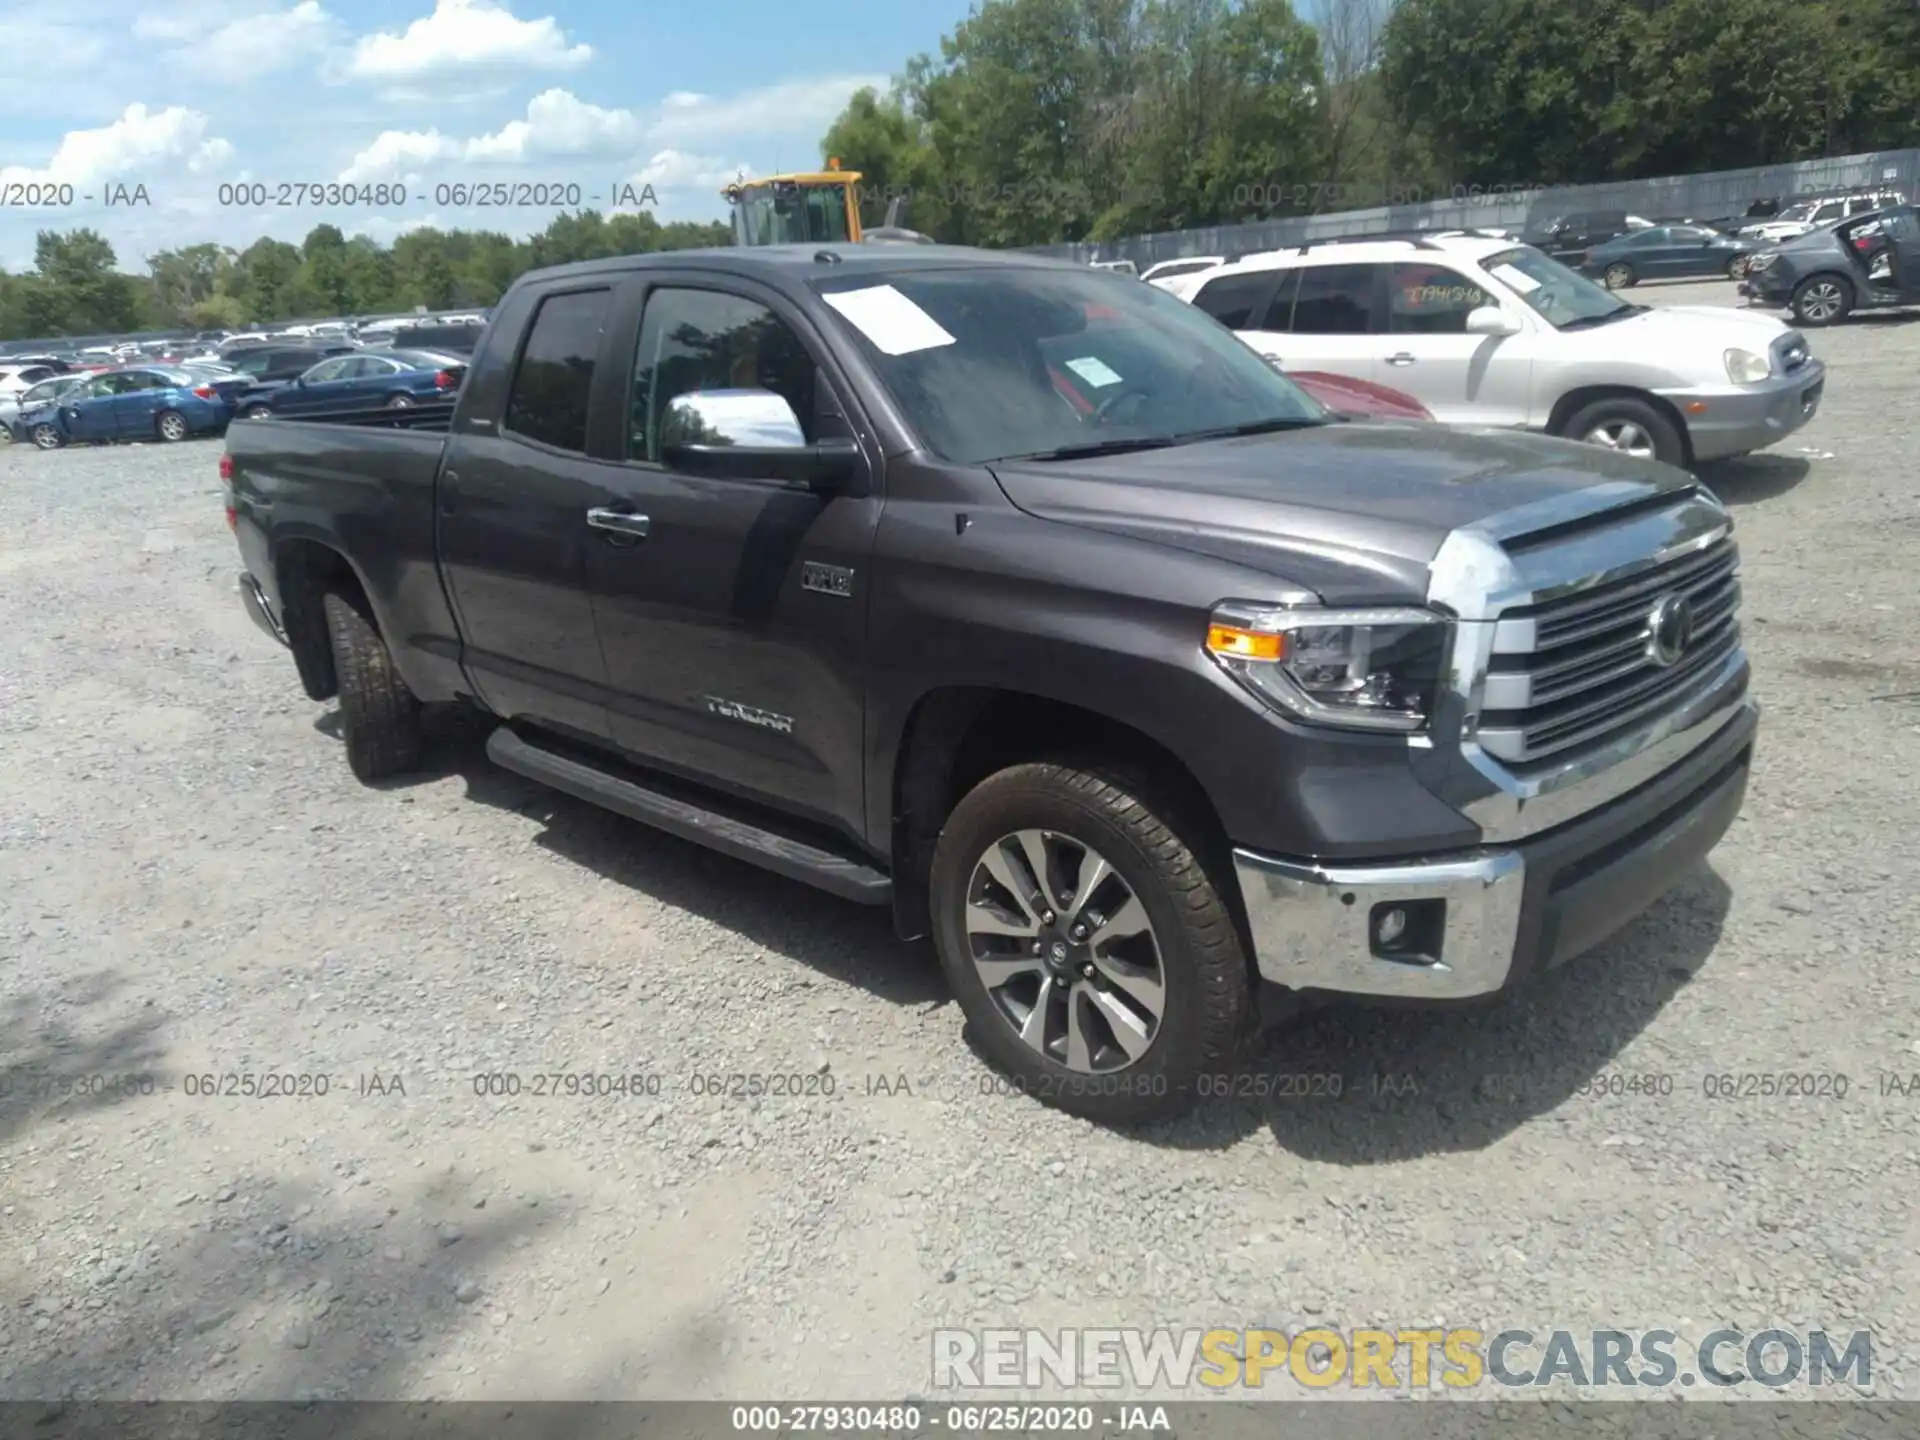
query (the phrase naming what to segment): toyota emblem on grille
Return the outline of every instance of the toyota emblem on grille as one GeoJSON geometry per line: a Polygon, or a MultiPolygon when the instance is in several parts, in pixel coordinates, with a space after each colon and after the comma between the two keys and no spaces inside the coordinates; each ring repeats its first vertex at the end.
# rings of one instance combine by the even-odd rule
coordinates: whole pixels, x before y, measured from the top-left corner
{"type": "Polygon", "coordinates": [[[1648,618],[1646,656],[1656,665],[1663,668],[1672,666],[1681,659],[1693,639],[1694,617],[1692,604],[1684,594],[1673,593],[1662,597],[1653,607],[1648,618]]]}

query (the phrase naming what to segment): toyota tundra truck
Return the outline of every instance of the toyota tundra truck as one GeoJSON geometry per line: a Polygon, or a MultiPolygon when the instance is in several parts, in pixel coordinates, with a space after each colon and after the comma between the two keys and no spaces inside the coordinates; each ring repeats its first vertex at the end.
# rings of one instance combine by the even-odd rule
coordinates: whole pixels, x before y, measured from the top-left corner
{"type": "Polygon", "coordinates": [[[1739,622],[1739,559],[1728,511],[1685,470],[1566,440],[1333,416],[1207,314],[1138,281],[1038,257],[943,247],[793,246],[616,257],[524,275],[498,307],[456,402],[407,412],[234,426],[222,462],[246,608],[285,647],[311,700],[337,699],[348,764],[364,782],[417,768],[426,707],[469,705],[493,720],[487,751],[498,765],[651,826],[891,914],[903,938],[929,936],[982,1055],[1030,1093],[1107,1124],[1175,1115],[1275,1010],[1336,996],[1434,1003],[1496,996],[1581,953],[1647,909],[1715,845],[1742,807],[1758,724],[1739,622]]]}

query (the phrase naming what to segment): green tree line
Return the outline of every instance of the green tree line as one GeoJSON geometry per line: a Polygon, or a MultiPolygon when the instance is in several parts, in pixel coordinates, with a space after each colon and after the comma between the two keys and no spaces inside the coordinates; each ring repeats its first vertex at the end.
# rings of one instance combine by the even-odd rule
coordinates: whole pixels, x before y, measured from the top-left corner
{"type": "Polygon", "coordinates": [[[542,231],[521,241],[496,232],[425,229],[410,231],[386,247],[364,237],[348,238],[333,224],[316,225],[300,245],[263,238],[241,250],[207,243],[147,256],[147,275],[121,273],[113,246],[95,230],[43,231],[37,237],[34,269],[17,275],[0,271],[0,340],[174,329],[233,329],[303,318],[489,306],[524,270],[621,254],[727,244],[731,233],[723,223],[659,222],[652,214],[581,212],[559,215],[542,231]]]}
{"type": "Polygon", "coordinates": [[[863,174],[863,213],[870,224],[904,195],[903,222],[945,241],[1014,246],[1091,239],[1475,193],[1702,172],[1920,145],[1920,4],[1908,0],[1346,0],[985,0],[930,54],[909,59],[888,93],[859,92],[823,137],[822,153],[863,174]]]}

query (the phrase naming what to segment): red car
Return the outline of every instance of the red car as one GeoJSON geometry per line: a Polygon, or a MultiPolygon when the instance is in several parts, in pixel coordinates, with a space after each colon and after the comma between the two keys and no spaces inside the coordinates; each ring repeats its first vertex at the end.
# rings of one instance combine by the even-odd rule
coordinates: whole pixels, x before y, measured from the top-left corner
{"type": "Polygon", "coordinates": [[[1286,376],[1329,410],[1362,418],[1424,421],[1431,422],[1435,418],[1417,399],[1403,392],[1365,380],[1325,372],[1285,371],[1286,376]]]}

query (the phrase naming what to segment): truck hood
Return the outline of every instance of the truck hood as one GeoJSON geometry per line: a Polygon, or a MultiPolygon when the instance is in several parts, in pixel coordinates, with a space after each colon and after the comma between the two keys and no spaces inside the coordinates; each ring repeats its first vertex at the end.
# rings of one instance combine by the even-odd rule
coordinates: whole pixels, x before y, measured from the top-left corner
{"type": "Polygon", "coordinates": [[[1408,603],[1425,598],[1430,562],[1449,532],[1536,506],[1590,490],[1591,512],[1644,499],[1683,480],[1680,472],[1601,448],[1511,431],[1451,429],[1421,424],[1335,423],[1301,430],[1075,460],[999,462],[990,467],[1012,504],[1037,518],[1120,534],[1218,558],[1312,590],[1328,604],[1408,603]]]}

